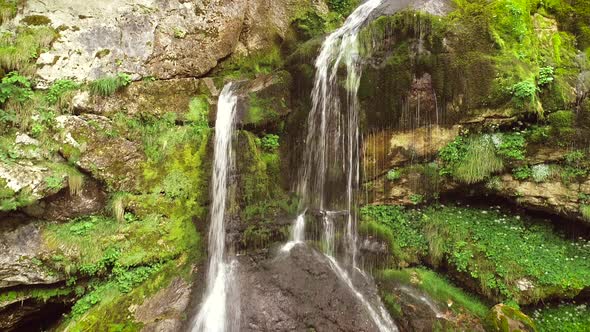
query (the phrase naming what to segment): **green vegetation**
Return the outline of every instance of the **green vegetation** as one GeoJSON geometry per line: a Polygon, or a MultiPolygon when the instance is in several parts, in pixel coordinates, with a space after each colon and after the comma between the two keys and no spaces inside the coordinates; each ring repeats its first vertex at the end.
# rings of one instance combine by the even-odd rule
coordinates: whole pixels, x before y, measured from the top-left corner
{"type": "Polygon", "coordinates": [[[539,221],[523,220],[519,217],[509,216],[497,210],[481,210],[457,207],[431,208],[424,211],[405,211],[398,207],[386,206],[367,206],[361,210],[363,222],[359,228],[362,233],[376,236],[385,240],[390,245],[391,259],[408,264],[418,264],[428,262],[436,266],[445,262],[461,275],[477,282],[479,292],[491,298],[499,300],[513,300],[522,304],[531,303],[555,296],[566,298],[575,296],[588,285],[590,278],[590,243],[584,240],[570,241],[555,233],[549,224],[539,221]],[[520,291],[517,286],[517,281],[526,279],[535,286],[531,291],[520,291]]]}
{"type": "Polygon", "coordinates": [[[550,306],[539,310],[535,310],[532,317],[536,321],[539,332],[552,332],[556,331],[569,332],[590,332],[590,310],[587,304],[569,304],[565,303],[554,307],[550,306]]]}
{"type": "Polygon", "coordinates": [[[445,165],[441,171],[441,175],[451,175],[459,181],[469,184],[476,183],[484,180],[494,173],[501,171],[504,167],[503,161],[498,155],[491,136],[485,135],[466,139],[458,136],[455,140],[439,151],[439,156],[445,165]]]}
{"type": "Polygon", "coordinates": [[[132,81],[130,76],[124,73],[120,73],[115,76],[107,76],[99,79],[90,83],[90,89],[91,93],[98,95],[105,96],[110,96],[129,85],[132,81]]]}
{"type": "Polygon", "coordinates": [[[390,169],[392,170],[389,170],[386,176],[387,180],[388,180],[393,182],[397,180],[401,177],[401,173],[399,170],[395,169],[390,169]]]}
{"type": "Polygon", "coordinates": [[[279,143],[280,138],[278,135],[272,134],[268,134],[266,135],[260,139],[260,145],[262,149],[268,152],[272,152],[277,150],[280,145],[280,141],[279,143]]]}
{"type": "Polygon", "coordinates": [[[3,33],[0,37],[0,66],[6,74],[11,71],[17,71],[26,76],[32,76],[36,69],[34,64],[42,50],[48,48],[57,36],[57,33],[49,27],[41,26],[43,27],[18,27],[15,34],[3,33]]]}
{"type": "Polygon", "coordinates": [[[55,81],[49,89],[45,97],[49,105],[57,105],[58,109],[64,109],[69,108],[69,102],[71,101],[72,93],[79,88],[79,85],[71,80],[65,79],[61,80],[55,81]]]}
{"type": "Polygon", "coordinates": [[[395,282],[416,287],[423,291],[440,304],[446,307],[449,303],[453,304],[449,308],[458,314],[463,312],[473,314],[479,318],[483,318],[488,314],[489,310],[487,306],[476,298],[455,286],[447,279],[435,272],[422,268],[409,268],[411,269],[393,270],[386,270],[380,271],[377,275],[377,279],[381,282],[395,282]]]}

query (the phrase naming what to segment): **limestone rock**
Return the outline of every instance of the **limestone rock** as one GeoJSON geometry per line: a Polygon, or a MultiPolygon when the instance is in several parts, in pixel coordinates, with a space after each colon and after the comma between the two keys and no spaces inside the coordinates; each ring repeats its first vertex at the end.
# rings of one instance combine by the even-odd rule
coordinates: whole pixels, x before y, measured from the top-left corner
{"type": "Polygon", "coordinates": [[[25,208],[23,212],[32,217],[47,220],[64,221],[81,216],[93,214],[97,213],[103,210],[106,204],[107,199],[107,195],[103,189],[97,181],[90,179],[86,179],[83,184],[82,190],[77,194],[72,195],[67,189],[62,190],[58,193],[25,208]]]}
{"type": "Polygon", "coordinates": [[[190,298],[191,288],[189,284],[181,278],[175,278],[169,286],[161,290],[134,310],[135,314],[135,319],[145,325],[142,331],[146,332],[151,331],[156,331],[160,332],[167,331],[179,331],[182,326],[182,321],[183,315],[187,309],[190,298]]]}
{"type": "Polygon", "coordinates": [[[57,117],[57,121],[64,130],[63,139],[64,144],[61,148],[61,153],[68,158],[76,162],[77,166],[86,172],[91,173],[93,177],[104,182],[113,189],[121,191],[134,191],[142,177],[141,165],[145,158],[140,145],[116,134],[109,119],[102,116],[89,114],[81,116],[64,115],[57,117]]]}
{"type": "Polygon", "coordinates": [[[231,1],[221,0],[204,1],[196,0],[174,0],[170,1],[150,0],[109,0],[90,2],[63,0],[44,1],[29,0],[14,20],[14,25],[27,16],[38,15],[46,16],[54,28],[59,28],[60,36],[51,49],[40,55],[38,62],[39,86],[45,87],[57,79],[70,78],[80,81],[94,80],[103,76],[120,72],[131,73],[134,79],[151,76],[161,79],[203,76],[234,51],[239,43],[244,45],[248,53],[263,49],[274,43],[277,37],[284,37],[293,16],[300,7],[306,3],[302,0],[235,0],[231,1]]]}
{"type": "Polygon", "coordinates": [[[10,217],[0,221],[0,249],[3,253],[0,257],[0,288],[22,285],[50,284],[55,283],[63,279],[62,277],[51,271],[46,270],[37,258],[42,248],[42,242],[40,232],[40,227],[38,224],[24,221],[14,217],[10,217]]]}
{"type": "Polygon", "coordinates": [[[122,91],[111,97],[102,97],[96,96],[91,99],[92,106],[89,112],[101,115],[110,116],[118,112],[123,112],[131,116],[145,115],[146,114],[158,117],[170,112],[177,113],[181,117],[188,112],[190,100],[194,97],[207,90],[206,86],[201,87],[201,80],[191,78],[179,79],[152,81],[145,81],[135,82],[122,91]]]}

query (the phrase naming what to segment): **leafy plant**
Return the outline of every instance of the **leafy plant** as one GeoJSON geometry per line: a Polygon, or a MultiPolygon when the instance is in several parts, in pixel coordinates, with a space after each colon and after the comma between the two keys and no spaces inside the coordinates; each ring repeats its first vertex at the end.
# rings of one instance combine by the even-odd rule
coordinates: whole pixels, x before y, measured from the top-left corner
{"type": "Polygon", "coordinates": [[[512,86],[511,92],[516,102],[516,104],[522,107],[526,104],[533,104],[536,99],[536,94],[538,90],[537,86],[533,79],[522,81],[512,86]]]}
{"type": "Polygon", "coordinates": [[[520,180],[526,180],[532,177],[533,176],[533,172],[530,166],[526,165],[528,166],[524,166],[518,167],[512,170],[513,175],[515,179],[520,180]]]}
{"type": "Polygon", "coordinates": [[[273,134],[268,134],[266,135],[260,139],[260,144],[263,150],[268,151],[270,152],[275,151],[279,148],[280,144],[279,142],[281,138],[277,135],[273,134]]]}
{"type": "Polygon", "coordinates": [[[33,93],[29,79],[21,75],[17,72],[11,72],[3,78],[0,84],[0,103],[4,103],[10,99],[15,102],[20,104],[24,103],[32,98],[33,93]]]}
{"type": "Polygon", "coordinates": [[[524,160],[526,152],[526,141],[523,135],[519,133],[512,133],[510,134],[505,134],[501,135],[500,141],[497,146],[498,150],[498,154],[510,160],[524,160]]]}
{"type": "Polygon", "coordinates": [[[389,170],[386,176],[387,180],[392,181],[392,182],[397,180],[400,179],[401,175],[401,173],[399,170],[395,169],[390,169],[392,170],[389,170]]]}
{"type": "Polygon", "coordinates": [[[543,67],[540,69],[538,83],[539,86],[543,86],[552,83],[554,80],[554,67],[549,66],[547,67],[543,67]]]}
{"type": "Polygon", "coordinates": [[[61,104],[61,100],[64,95],[79,88],[78,84],[71,80],[65,79],[63,80],[59,80],[53,83],[49,89],[46,95],[46,100],[49,105],[61,104]]]}
{"type": "Polygon", "coordinates": [[[538,183],[543,182],[551,175],[551,169],[549,165],[543,164],[537,164],[539,165],[534,165],[531,170],[532,172],[532,177],[534,181],[538,183]]]}
{"type": "Polygon", "coordinates": [[[51,176],[46,178],[45,177],[45,181],[47,188],[54,191],[59,190],[63,187],[63,178],[58,176],[51,176]]]}

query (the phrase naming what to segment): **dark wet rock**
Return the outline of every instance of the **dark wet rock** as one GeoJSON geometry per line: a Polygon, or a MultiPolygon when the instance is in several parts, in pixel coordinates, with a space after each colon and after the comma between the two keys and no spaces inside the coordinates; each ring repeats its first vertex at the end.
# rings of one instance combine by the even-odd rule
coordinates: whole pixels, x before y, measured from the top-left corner
{"type": "Polygon", "coordinates": [[[135,309],[135,320],[144,324],[142,331],[147,332],[165,332],[180,331],[183,317],[190,299],[191,289],[189,284],[181,278],[176,278],[171,282],[169,286],[163,289],[147,300],[140,306],[135,309]]]}
{"type": "Polygon", "coordinates": [[[39,224],[22,220],[17,217],[7,217],[8,220],[1,220],[0,225],[0,251],[3,253],[0,256],[0,288],[10,287],[18,285],[27,285],[50,284],[61,281],[64,277],[58,275],[54,272],[46,269],[37,257],[42,249],[42,240],[39,224]]]}
{"type": "Polygon", "coordinates": [[[9,301],[0,302],[0,330],[5,331],[44,331],[51,326],[48,318],[54,317],[58,318],[64,312],[73,304],[75,298],[74,294],[62,295],[53,297],[46,299],[36,298],[30,294],[17,297],[9,301]]]}
{"type": "Polygon", "coordinates": [[[292,249],[291,254],[258,261],[249,256],[239,257],[239,281],[241,289],[242,310],[241,317],[241,331],[376,331],[374,324],[364,308],[349,289],[330,268],[327,260],[323,255],[308,247],[300,245],[292,249]]]}
{"type": "Polygon", "coordinates": [[[63,221],[85,215],[94,214],[102,211],[105,207],[107,199],[107,195],[103,188],[97,181],[90,179],[86,179],[81,190],[78,194],[71,194],[69,190],[65,189],[56,194],[25,208],[24,212],[30,216],[35,218],[48,220],[63,221]]]}

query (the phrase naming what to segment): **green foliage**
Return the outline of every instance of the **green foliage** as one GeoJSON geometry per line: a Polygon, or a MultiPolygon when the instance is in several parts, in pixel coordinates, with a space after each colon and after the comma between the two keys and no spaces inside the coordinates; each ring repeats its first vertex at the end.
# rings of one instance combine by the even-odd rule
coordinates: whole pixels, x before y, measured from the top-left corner
{"type": "Polygon", "coordinates": [[[189,106],[189,111],[187,115],[187,120],[191,122],[193,126],[199,130],[205,130],[208,126],[208,118],[210,110],[210,104],[207,97],[203,95],[201,95],[191,99],[189,106]]]}
{"type": "Polygon", "coordinates": [[[522,107],[528,104],[534,104],[536,100],[536,95],[538,91],[537,85],[535,84],[534,80],[527,80],[525,81],[519,82],[512,86],[511,91],[514,97],[516,104],[522,107]]]}
{"type": "Polygon", "coordinates": [[[42,51],[49,47],[57,35],[56,31],[49,27],[44,26],[38,27],[18,27],[15,34],[3,33],[0,37],[0,67],[6,72],[17,71],[26,76],[32,76],[36,69],[34,62],[42,51]]]}
{"type": "Polygon", "coordinates": [[[499,138],[499,144],[497,144],[497,150],[499,155],[509,160],[524,160],[526,152],[526,141],[523,135],[519,133],[511,133],[509,134],[502,134],[499,138]]]}
{"type": "Polygon", "coordinates": [[[533,176],[533,172],[530,166],[526,165],[528,166],[523,166],[515,168],[512,171],[514,178],[521,181],[526,180],[532,177],[533,176]]]}
{"type": "Polygon", "coordinates": [[[557,306],[549,306],[535,311],[532,316],[535,321],[540,332],[552,332],[556,331],[565,332],[590,332],[590,309],[587,304],[570,304],[564,303],[557,306]]]}
{"type": "Polygon", "coordinates": [[[548,115],[547,120],[550,125],[550,132],[552,136],[557,138],[562,139],[572,140],[575,134],[574,124],[575,122],[575,114],[571,111],[558,111],[548,115]]]}
{"type": "Polygon", "coordinates": [[[2,78],[0,85],[0,103],[5,104],[9,99],[12,101],[21,105],[31,99],[33,94],[30,82],[27,78],[21,75],[17,72],[12,72],[2,78]]]}
{"type": "Polygon", "coordinates": [[[345,17],[349,14],[354,10],[358,3],[358,1],[354,0],[327,0],[327,4],[330,10],[339,14],[345,17]]]}
{"type": "Polygon", "coordinates": [[[75,82],[68,79],[61,80],[55,81],[49,89],[45,97],[47,102],[49,105],[62,104],[62,98],[69,92],[77,90],[80,86],[75,82]]]}
{"type": "Polygon", "coordinates": [[[278,135],[272,134],[268,134],[266,135],[260,139],[260,145],[263,150],[270,152],[276,151],[279,148],[280,144],[280,138],[278,135]]]}
{"type": "Polygon", "coordinates": [[[590,221],[590,205],[585,204],[581,204],[580,207],[580,212],[585,220],[590,221]]]}
{"type": "Polygon", "coordinates": [[[555,73],[554,72],[554,67],[548,66],[549,67],[544,67],[540,68],[539,75],[538,84],[539,86],[543,86],[549,84],[553,82],[555,78],[554,77],[555,73]]]}
{"type": "Polygon", "coordinates": [[[90,92],[97,95],[105,96],[109,96],[129,85],[132,81],[131,77],[127,74],[123,73],[120,73],[115,76],[107,76],[99,79],[90,83],[90,92]]]}
{"type": "Polygon", "coordinates": [[[465,155],[463,159],[458,163],[456,165],[453,171],[453,176],[460,181],[469,184],[476,183],[484,180],[495,172],[501,171],[504,167],[502,159],[497,156],[495,148],[489,135],[468,139],[465,155]]]}
{"type": "Polygon", "coordinates": [[[64,178],[60,176],[52,175],[52,176],[45,178],[45,183],[48,188],[52,191],[57,191],[64,187],[64,178]]]}
{"type": "Polygon", "coordinates": [[[392,170],[389,170],[386,176],[387,180],[393,182],[401,178],[401,173],[399,170],[395,169],[390,169],[392,170]]]}
{"type": "Polygon", "coordinates": [[[450,266],[477,281],[482,294],[498,300],[514,300],[521,304],[534,302],[542,299],[555,297],[570,298],[576,295],[590,283],[590,242],[580,239],[574,241],[568,240],[554,232],[550,224],[544,221],[528,220],[513,216],[509,216],[497,210],[483,210],[454,207],[431,208],[423,212],[414,211],[406,212],[394,207],[371,207],[362,208],[363,222],[359,229],[366,229],[370,223],[377,223],[385,228],[379,231],[387,235],[392,244],[391,254],[398,260],[414,255],[414,260],[409,262],[417,263],[426,258],[430,261],[443,260],[450,266]],[[534,285],[535,292],[522,292],[517,288],[515,281],[524,278],[530,280],[534,285]],[[413,245],[408,247],[403,246],[393,247],[396,241],[403,243],[404,238],[411,238],[413,245]],[[412,220],[412,222],[398,222],[401,220],[412,220]],[[428,244],[425,250],[423,242],[428,244]],[[387,213],[379,211],[396,211],[387,213]],[[410,237],[406,234],[415,234],[410,237]]]}
{"type": "Polygon", "coordinates": [[[21,0],[3,0],[1,1],[0,2],[0,24],[3,24],[16,16],[18,7],[20,5],[25,1],[21,0]]]}
{"type": "Polygon", "coordinates": [[[445,167],[441,168],[441,175],[452,175],[454,167],[459,163],[464,160],[467,152],[467,148],[466,139],[462,136],[457,136],[454,140],[439,150],[438,155],[445,165],[445,167]]]}
{"type": "Polygon", "coordinates": [[[420,232],[420,227],[414,224],[421,222],[412,215],[405,212],[403,208],[395,206],[363,206],[360,211],[362,222],[359,227],[360,234],[376,236],[387,243],[392,254],[391,258],[399,265],[405,265],[408,263],[417,263],[420,257],[426,254],[428,246],[426,239],[420,232]]]}
{"type": "Polygon", "coordinates": [[[409,197],[410,201],[415,205],[421,204],[424,200],[424,195],[418,194],[411,194],[409,197]]]}
{"type": "Polygon", "coordinates": [[[461,289],[453,285],[451,282],[435,272],[422,268],[411,268],[413,269],[391,270],[384,270],[377,274],[377,279],[382,282],[385,281],[393,281],[418,288],[423,291],[440,304],[446,307],[449,302],[454,304],[449,308],[457,313],[470,313],[480,318],[484,318],[488,314],[489,310],[487,306],[475,297],[467,293],[461,289]]]}

